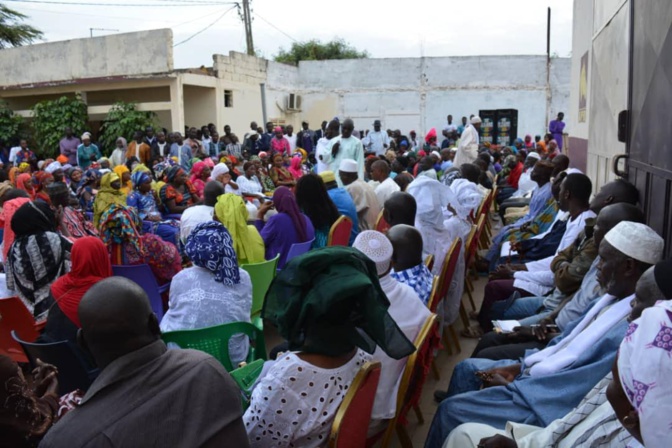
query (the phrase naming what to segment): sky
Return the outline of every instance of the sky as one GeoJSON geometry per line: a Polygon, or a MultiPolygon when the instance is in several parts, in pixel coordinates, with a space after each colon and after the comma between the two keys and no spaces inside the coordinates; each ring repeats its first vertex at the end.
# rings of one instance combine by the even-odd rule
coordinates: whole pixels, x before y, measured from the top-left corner
{"type": "MultiPolygon", "coordinates": [[[[342,0],[333,4],[322,0],[251,0],[255,49],[262,56],[270,59],[282,48],[288,49],[294,41],[317,39],[328,41],[335,37],[341,37],[359,50],[366,50],[374,58],[395,57],[544,54],[546,50],[546,16],[548,7],[552,8],[551,52],[563,57],[571,56],[573,0],[441,0],[419,0],[390,2],[379,0],[342,0]]],[[[173,35],[175,68],[212,66],[212,54],[228,54],[229,50],[246,52],[244,27],[236,8],[224,1],[212,0],[22,0],[16,1],[0,0],[9,7],[29,16],[27,22],[43,31],[45,42],[90,37],[92,27],[94,36],[171,27],[173,35]],[[67,5],[67,3],[95,3],[104,5],[67,5]],[[213,3],[201,6],[196,2],[213,3]],[[120,6],[129,5],[153,5],[149,6],[120,6]]]]}

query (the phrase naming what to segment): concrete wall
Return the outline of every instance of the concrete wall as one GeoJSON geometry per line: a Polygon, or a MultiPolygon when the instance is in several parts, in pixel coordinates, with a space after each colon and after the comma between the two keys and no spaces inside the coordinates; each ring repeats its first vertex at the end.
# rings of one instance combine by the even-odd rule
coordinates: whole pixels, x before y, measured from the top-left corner
{"type": "MultiPolygon", "coordinates": [[[[381,118],[384,128],[398,128],[405,132],[413,129],[423,134],[434,126],[440,130],[445,124],[446,115],[453,114],[455,121],[484,109],[504,109],[513,108],[519,110],[519,133],[542,134],[546,129],[547,100],[546,95],[546,58],[542,56],[484,56],[478,57],[376,59],[336,61],[307,61],[299,63],[297,92],[303,96],[303,117],[314,123],[337,116],[354,118],[357,129],[369,129],[373,119],[381,118]]],[[[568,108],[571,60],[561,58],[553,60],[551,68],[551,100],[548,108],[552,114],[568,108]]],[[[269,70],[269,85],[275,81],[269,70]]]]}
{"type": "Polygon", "coordinates": [[[140,75],[167,72],[173,70],[172,31],[168,29],[119,34],[92,38],[47,43],[0,50],[0,85],[7,86],[35,83],[40,84],[68,81],[79,79],[140,75]]]}

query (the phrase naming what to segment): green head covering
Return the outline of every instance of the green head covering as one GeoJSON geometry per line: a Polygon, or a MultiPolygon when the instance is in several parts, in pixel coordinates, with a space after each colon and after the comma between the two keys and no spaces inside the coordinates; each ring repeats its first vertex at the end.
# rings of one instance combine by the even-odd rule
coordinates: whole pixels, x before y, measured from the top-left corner
{"type": "Polygon", "coordinates": [[[289,344],[289,349],[332,356],[345,354],[356,346],[369,353],[373,353],[377,345],[393,359],[402,359],[415,351],[412,341],[408,340],[388,313],[389,302],[380,285],[375,264],[358,250],[348,247],[328,247],[309,252],[288,262],[282,272],[274,279],[267,294],[262,316],[272,322],[289,344]]]}

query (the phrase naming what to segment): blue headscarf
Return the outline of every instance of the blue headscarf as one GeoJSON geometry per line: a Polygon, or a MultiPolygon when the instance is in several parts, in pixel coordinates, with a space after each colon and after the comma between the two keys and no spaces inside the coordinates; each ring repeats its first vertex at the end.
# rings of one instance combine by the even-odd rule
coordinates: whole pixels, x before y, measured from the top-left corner
{"type": "Polygon", "coordinates": [[[236,253],[233,247],[233,240],[229,232],[224,225],[216,221],[210,221],[199,224],[192,232],[187,239],[185,247],[185,252],[189,257],[194,265],[210,270],[215,275],[215,281],[230,286],[232,286],[240,283],[240,276],[236,253]]]}
{"type": "Polygon", "coordinates": [[[85,190],[85,188],[95,183],[95,182],[100,176],[100,172],[96,169],[87,169],[84,173],[77,189],[76,194],[77,196],[81,196],[81,195],[85,190]]]}
{"type": "Polygon", "coordinates": [[[152,180],[151,179],[150,175],[146,172],[142,171],[137,171],[131,175],[131,180],[134,188],[137,189],[137,188],[148,180],[152,180]]]}

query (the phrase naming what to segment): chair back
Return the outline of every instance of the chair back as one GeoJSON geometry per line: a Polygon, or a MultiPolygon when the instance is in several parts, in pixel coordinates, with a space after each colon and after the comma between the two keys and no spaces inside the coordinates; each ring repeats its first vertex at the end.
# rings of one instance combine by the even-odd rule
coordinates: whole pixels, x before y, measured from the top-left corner
{"type": "MultiPolygon", "coordinates": [[[[441,299],[445,298],[448,293],[459,259],[460,252],[462,247],[462,242],[460,238],[456,238],[453,242],[443,261],[441,272],[439,278],[440,285],[439,285],[437,297],[437,302],[433,305],[436,307],[441,299]]],[[[435,312],[435,308],[430,308],[431,312],[435,312]]]]}
{"type": "Polygon", "coordinates": [[[478,241],[475,237],[477,230],[477,225],[472,225],[472,228],[469,234],[465,243],[465,250],[464,254],[465,260],[465,266],[469,266],[471,259],[471,252],[470,248],[478,241]]]}
{"type": "Polygon", "coordinates": [[[330,230],[328,237],[327,245],[328,247],[335,246],[348,246],[353,225],[352,220],[347,217],[342,215],[335,221],[330,230]]]}
{"type": "Polygon", "coordinates": [[[265,296],[271,283],[276,275],[278,261],[280,256],[278,254],[274,259],[260,263],[241,265],[240,268],[246,271],[250,276],[253,288],[253,296],[251,314],[251,318],[260,315],[263,305],[265,296]]]}
{"type": "Polygon", "coordinates": [[[387,222],[384,217],[384,210],[381,210],[377,218],[375,225],[375,230],[379,232],[384,233],[388,231],[391,226],[387,222]]]}
{"type": "Polygon", "coordinates": [[[365,363],[360,369],[349,388],[347,393],[339,407],[334,420],[329,438],[329,448],[341,448],[362,447],[366,445],[367,433],[371,418],[371,414],[381,373],[381,362],[376,361],[365,363]]]}
{"type": "Polygon", "coordinates": [[[287,262],[296,257],[304,254],[308,252],[311,248],[314,242],[314,238],[310,240],[302,243],[296,243],[291,246],[289,250],[284,264],[278,266],[278,272],[282,269],[287,262]]]}
{"type": "Polygon", "coordinates": [[[37,338],[39,334],[35,326],[35,322],[34,317],[18,297],[4,298],[0,300],[0,354],[6,355],[16,362],[27,363],[28,359],[20,344],[12,337],[13,329],[24,340],[33,341],[37,338]]]}
{"type": "Polygon", "coordinates": [[[432,288],[427,305],[428,309],[433,312],[434,312],[440,301],[439,290],[441,286],[441,281],[438,276],[433,276],[432,288]]]}
{"type": "Polygon", "coordinates": [[[75,350],[69,341],[63,341],[51,343],[42,343],[28,342],[23,340],[17,335],[16,331],[11,331],[12,338],[21,346],[25,353],[32,368],[36,368],[37,364],[36,360],[39,359],[43,362],[54,365],[58,370],[59,394],[64,395],[75,390],[80,389],[85,392],[98,374],[100,370],[90,368],[80,355],[75,350]]]}
{"type": "Polygon", "coordinates": [[[218,360],[229,373],[239,366],[234,366],[229,353],[229,341],[234,335],[245,334],[250,340],[250,349],[247,360],[248,363],[258,359],[267,359],[263,332],[249,322],[234,322],[200,329],[175,331],[163,333],[161,338],[167,343],[172,342],[184,349],[193,349],[200,350],[209,354],[218,360]]]}
{"type": "Polygon", "coordinates": [[[113,265],[112,268],[114,276],[118,276],[126,278],[135,282],[145,291],[148,296],[152,309],[156,315],[159,322],[162,320],[164,313],[160,289],[155,277],[148,264],[141,264],[139,265],[113,265]]]}
{"type": "Polygon", "coordinates": [[[433,254],[429,254],[431,255],[428,255],[424,262],[425,266],[431,271],[433,269],[435,261],[435,258],[433,254]]]}

